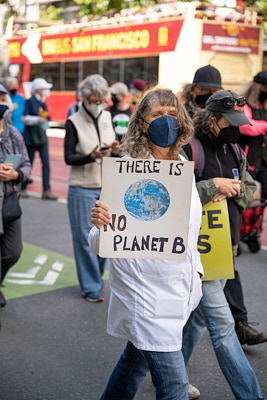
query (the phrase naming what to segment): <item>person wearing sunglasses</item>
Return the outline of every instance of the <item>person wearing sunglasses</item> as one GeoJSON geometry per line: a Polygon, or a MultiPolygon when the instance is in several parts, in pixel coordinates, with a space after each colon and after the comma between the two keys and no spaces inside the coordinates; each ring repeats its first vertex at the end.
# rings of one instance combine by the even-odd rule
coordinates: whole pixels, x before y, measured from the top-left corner
{"type": "Polygon", "coordinates": [[[241,135],[240,145],[245,150],[249,164],[249,170],[254,179],[260,182],[261,186],[261,193],[262,201],[266,201],[267,197],[267,115],[267,71],[262,71],[254,76],[253,80],[249,82],[241,88],[240,93],[241,94],[246,97],[248,104],[245,106],[244,111],[246,115],[253,125],[245,125],[240,129],[241,135]]]}
{"type": "MultiPolygon", "coordinates": [[[[239,147],[239,155],[234,149],[240,137],[239,127],[250,123],[243,111],[245,102],[244,98],[233,92],[223,90],[215,93],[207,100],[205,109],[199,109],[194,115],[193,119],[195,135],[203,149],[205,157],[205,163],[201,175],[195,170],[197,188],[203,205],[211,201],[217,202],[227,199],[232,245],[234,255],[238,244],[241,224],[241,212],[245,210],[253,198],[253,193],[256,189],[255,182],[248,172],[246,158],[244,152],[239,147]]],[[[202,282],[203,296],[198,307],[191,315],[189,320],[184,329],[182,349],[186,365],[189,360],[195,346],[204,332],[208,328],[213,347],[220,367],[236,399],[249,400],[263,398],[255,375],[243,351],[235,329],[236,324],[232,314],[223,289],[224,282],[218,280],[202,282]]],[[[188,144],[183,148],[188,159],[194,161],[192,146],[188,144]]],[[[257,333],[262,342],[267,340],[267,333],[257,333]]]]}

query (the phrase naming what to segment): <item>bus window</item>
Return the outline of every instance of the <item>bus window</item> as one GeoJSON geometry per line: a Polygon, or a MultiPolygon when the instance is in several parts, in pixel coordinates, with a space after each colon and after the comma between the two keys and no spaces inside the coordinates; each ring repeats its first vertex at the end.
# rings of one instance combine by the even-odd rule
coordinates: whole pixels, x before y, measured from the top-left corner
{"type": "Polygon", "coordinates": [[[136,78],[140,78],[150,83],[152,79],[154,86],[157,82],[159,57],[147,57],[143,58],[129,58],[124,60],[125,65],[124,66],[125,70],[124,75],[124,82],[128,85],[136,78]]]}
{"type": "Polygon", "coordinates": [[[69,91],[75,91],[77,88],[77,83],[79,80],[79,66],[78,62],[66,62],[65,65],[65,79],[64,90],[69,91]]]}
{"type": "Polygon", "coordinates": [[[98,61],[84,61],[83,64],[83,79],[84,79],[88,76],[92,74],[94,74],[98,73],[98,61]]]}
{"type": "Polygon", "coordinates": [[[61,88],[60,87],[60,64],[58,61],[57,63],[49,62],[51,63],[33,64],[31,66],[30,77],[30,81],[31,81],[36,78],[40,77],[45,79],[49,82],[53,84],[53,90],[58,92],[61,88]]]}
{"type": "Polygon", "coordinates": [[[120,67],[120,59],[115,59],[113,60],[103,60],[103,74],[104,78],[108,81],[109,85],[112,82],[117,82],[121,80],[120,67]]]}
{"type": "Polygon", "coordinates": [[[148,86],[149,87],[147,88],[152,87],[158,84],[158,71],[159,61],[159,57],[147,57],[147,61],[146,68],[147,75],[145,78],[146,83],[147,81],[148,86]]]}

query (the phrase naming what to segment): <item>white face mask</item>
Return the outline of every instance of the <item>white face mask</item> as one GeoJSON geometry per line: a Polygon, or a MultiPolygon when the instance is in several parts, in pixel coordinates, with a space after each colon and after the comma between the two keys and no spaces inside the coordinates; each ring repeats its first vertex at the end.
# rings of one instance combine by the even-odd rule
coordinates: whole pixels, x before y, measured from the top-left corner
{"type": "Polygon", "coordinates": [[[89,105],[85,105],[86,109],[92,114],[95,119],[96,119],[104,108],[102,104],[99,105],[95,104],[87,104],[89,105]]]}
{"type": "Polygon", "coordinates": [[[51,92],[49,89],[45,89],[43,90],[42,91],[42,97],[46,98],[50,96],[51,92]]]}

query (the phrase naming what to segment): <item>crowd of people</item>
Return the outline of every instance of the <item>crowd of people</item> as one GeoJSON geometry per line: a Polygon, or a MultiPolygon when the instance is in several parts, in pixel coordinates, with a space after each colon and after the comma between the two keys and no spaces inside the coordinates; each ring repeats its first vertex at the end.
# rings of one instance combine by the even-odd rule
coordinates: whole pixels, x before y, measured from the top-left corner
{"type": "MultiPolygon", "coordinates": [[[[242,349],[242,344],[256,345],[267,341],[267,332],[259,332],[249,324],[240,275],[234,267],[234,279],[202,281],[204,273],[197,245],[202,213],[202,204],[227,200],[233,264],[240,239],[241,215],[252,202],[257,180],[261,187],[261,202],[267,202],[267,71],[261,71],[237,93],[223,88],[220,71],[210,64],[196,70],[192,83],[185,84],[183,90],[177,95],[165,87],[147,90],[145,82],[138,78],[133,80],[128,88],[124,82],[108,82],[99,74],[90,75],[78,84],[75,103],[66,110],[66,132],[64,146],[65,163],[70,166],[67,206],[78,278],[83,297],[91,303],[103,302],[103,274],[107,263],[111,290],[108,323],[108,334],[127,340],[127,345],[110,378],[101,400],[132,400],[149,370],[158,400],[197,399],[200,395],[198,389],[188,383],[186,365],[197,343],[207,328],[220,367],[236,399],[249,400],[267,400],[262,396],[255,374],[242,349]],[[111,222],[110,210],[101,196],[102,180],[102,163],[104,157],[118,157],[159,160],[195,161],[195,166],[190,207],[188,251],[184,261],[155,259],[116,258],[104,259],[99,256],[99,234],[101,227],[111,222]],[[155,302],[147,304],[144,295],[144,286],[149,298],[155,298],[155,302]],[[203,156],[201,167],[195,150],[203,156]],[[164,313],[166,300],[169,304],[164,313]]],[[[21,196],[28,198],[27,186],[35,153],[39,152],[43,168],[43,200],[57,200],[51,190],[47,130],[49,123],[49,112],[45,100],[50,94],[53,85],[39,77],[33,80],[30,99],[25,100],[18,92],[18,81],[11,77],[6,79],[5,86],[0,85],[0,183],[2,211],[0,221],[1,281],[20,256],[22,249],[20,214],[5,220],[4,206],[11,194],[17,200],[19,187],[21,196]],[[18,163],[5,161],[7,156],[19,155],[18,163]]],[[[4,308],[6,301],[0,290],[0,305],[4,308]]]]}

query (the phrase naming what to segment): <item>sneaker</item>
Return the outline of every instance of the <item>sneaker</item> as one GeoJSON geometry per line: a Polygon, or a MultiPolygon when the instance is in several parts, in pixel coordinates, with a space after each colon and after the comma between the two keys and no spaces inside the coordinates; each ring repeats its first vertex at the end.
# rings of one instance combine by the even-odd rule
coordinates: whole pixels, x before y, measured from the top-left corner
{"type": "Polygon", "coordinates": [[[4,308],[6,304],[6,300],[1,290],[0,291],[0,305],[1,309],[3,306],[4,308]]]}
{"type": "Polygon", "coordinates": [[[89,302],[95,302],[93,303],[100,302],[104,301],[104,298],[100,290],[95,290],[97,291],[88,292],[90,293],[85,293],[84,296],[89,302]]]}
{"type": "Polygon", "coordinates": [[[195,387],[193,385],[189,384],[188,387],[188,392],[189,400],[191,400],[198,399],[200,396],[200,394],[199,390],[195,387]]]}
{"type": "Polygon", "coordinates": [[[235,328],[237,336],[241,344],[242,345],[246,344],[249,345],[253,345],[265,342],[267,342],[267,332],[263,332],[263,333],[259,332],[251,326],[245,321],[240,321],[236,324],[235,328]]]}
{"type": "Polygon", "coordinates": [[[29,198],[29,195],[26,190],[21,190],[20,193],[20,197],[23,198],[29,198]]]}
{"type": "Polygon", "coordinates": [[[57,196],[53,195],[51,191],[49,190],[45,191],[44,190],[42,197],[42,199],[53,200],[57,200],[58,198],[57,196]]]}

